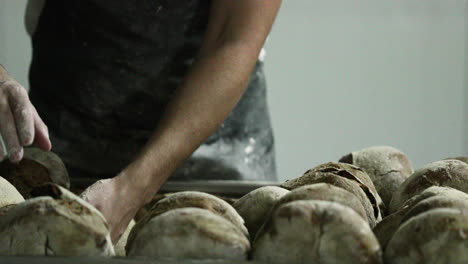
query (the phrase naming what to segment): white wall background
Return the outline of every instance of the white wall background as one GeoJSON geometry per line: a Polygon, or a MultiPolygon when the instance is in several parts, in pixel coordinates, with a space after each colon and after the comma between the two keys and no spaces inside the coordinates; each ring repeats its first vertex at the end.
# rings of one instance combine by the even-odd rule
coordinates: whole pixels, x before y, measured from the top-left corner
{"type": "MultiPolygon", "coordinates": [[[[285,0],[267,46],[266,67],[269,85],[269,98],[276,138],[279,174],[282,180],[300,175],[307,169],[320,163],[334,160],[351,151],[373,145],[389,145],[399,148],[408,154],[415,167],[449,156],[468,155],[468,12],[468,0],[285,0]]],[[[26,0],[0,0],[0,61],[16,79],[27,86],[27,75],[31,52],[23,21],[26,0]]]]}
{"type": "Polygon", "coordinates": [[[24,17],[27,0],[0,0],[0,64],[4,65],[10,73],[17,80],[26,87],[28,87],[28,73],[31,56],[31,50],[30,39],[27,34],[24,23],[24,17]]]}
{"type": "Polygon", "coordinates": [[[389,145],[399,148],[408,154],[415,167],[450,156],[468,154],[468,76],[466,47],[467,4],[467,0],[407,0],[403,1],[383,0],[285,0],[283,6],[267,47],[267,71],[269,83],[269,97],[276,135],[279,172],[282,179],[298,176],[308,168],[327,161],[336,160],[343,154],[372,145],[389,145]]]}

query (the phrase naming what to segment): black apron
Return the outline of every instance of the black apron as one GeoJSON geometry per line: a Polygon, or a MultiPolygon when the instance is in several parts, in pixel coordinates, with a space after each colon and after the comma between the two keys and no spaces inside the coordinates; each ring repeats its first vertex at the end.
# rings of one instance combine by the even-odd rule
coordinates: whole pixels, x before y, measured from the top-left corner
{"type": "MultiPolygon", "coordinates": [[[[49,128],[54,151],[58,153],[71,171],[71,177],[86,177],[101,178],[113,176],[129,164],[151,135],[175,89],[179,86],[198,53],[207,24],[210,1],[196,0],[142,0],[136,1],[114,0],[47,0],[32,39],[33,49],[33,58],[30,71],[30,98],[49,128]]],[[[215,179],[238,180],[276,180],[276,174],[273,136],[266,101],[266,88],[262,62],[258,62],[251,76],[250,83],[239,103],[216,132],[207,139],[182,166],[178,168],[170,180],[198,180],[215,179]]]]}

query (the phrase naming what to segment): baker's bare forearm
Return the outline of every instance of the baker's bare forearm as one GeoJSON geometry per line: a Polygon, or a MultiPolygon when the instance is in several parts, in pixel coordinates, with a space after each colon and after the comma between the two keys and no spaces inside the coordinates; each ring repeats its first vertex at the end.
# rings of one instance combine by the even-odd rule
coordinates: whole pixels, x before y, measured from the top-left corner
{"type": "Polygon", "coordinates": [[[211,135],[224,120],[237,103],[247,85],[250,74],[256,62],[257,49],[247,47],[242,43],[236,43],[222,46],[213,50],[210,54],[205,55],[200,58],[186,78],[183,84],[175,93],[156,131],[134,163],[129,166],[128,170],[139,170],[130,173],[139,177],[138,182],[155,191],[172,173],[207,137],[211,135]]]}
{"type": "Polygon", "coordinates": [[[247,86],[250,74],[256,62],[260,51],[270,30],[282,0],[213,0],[210,12],[210,19],[201,49],[196,62],[182,84],[176,91],[165,112],[154,134],[136,159],[125,169],[121,175],[127,175],[142,193],[145,201],[150,199],[159,188],[183,161],[191,155],[196,148],[210,136],[225,119],[235,106],[247,86]]]}

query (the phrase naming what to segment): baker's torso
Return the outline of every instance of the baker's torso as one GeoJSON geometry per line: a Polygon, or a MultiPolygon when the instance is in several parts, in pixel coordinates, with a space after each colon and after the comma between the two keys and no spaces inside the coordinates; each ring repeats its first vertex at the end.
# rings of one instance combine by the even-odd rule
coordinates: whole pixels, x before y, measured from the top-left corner
{"type": "MultiPolygon", "coordinates": [[[[107,0],[46,0],[33,37],[33,59],[30,72],[31,100],[49,127],[55,151],[59,153],[69,167],[94,175],[113,175],[128,164],[145,143],[156,126],[175,89],[179,86],[194,60],[200,48],[208,19],[210,1],[196,0],[175,1],[167,0],[143,0],[139,1],[107,0]]],[[[239,103],[221,126],[175,173],[171,179],[228,179],[271,180],[276,178],[273,140],[266,101],[263,63],[259,62],[252,73],[249,85],[239,103]]]]}

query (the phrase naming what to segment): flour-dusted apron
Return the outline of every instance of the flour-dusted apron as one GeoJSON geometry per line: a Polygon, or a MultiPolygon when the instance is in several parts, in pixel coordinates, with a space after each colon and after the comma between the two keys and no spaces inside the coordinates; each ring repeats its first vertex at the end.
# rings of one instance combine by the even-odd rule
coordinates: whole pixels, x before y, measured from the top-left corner
{"type": "MultiPolygon", "coordinates": [[[[96,179],[115,175],[131,161],[149,138],[157,125],[163,111],[175,89],[179,86],[198,53],[207,24],[210,1],[196,0],[141,0],[137,1],[115,0],[47,0],[39,20],[33,39],[33,58],[30,73],[30,98],[49,128],[54,150],[61,156],[72,173],[70,177],[92,177],[96,179]]],[[[267,106],[263,63],[259,61],[251,75],[251,80],[241,100],[219,129],[174,173],[170,180],[198,180],[215,179],[238,180],[276,180],[273,136],[267,106]]]]}

